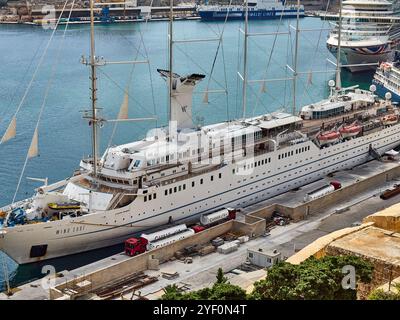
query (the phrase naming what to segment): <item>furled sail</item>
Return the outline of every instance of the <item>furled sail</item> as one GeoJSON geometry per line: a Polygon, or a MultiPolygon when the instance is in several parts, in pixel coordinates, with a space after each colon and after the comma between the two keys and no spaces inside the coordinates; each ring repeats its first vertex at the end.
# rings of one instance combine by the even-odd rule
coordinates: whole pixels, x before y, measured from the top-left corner
{"type": "Polygon", "coordinates": [[[11,121],[7,129],[0,142],[1,143],[3,143],[15,137],[16,135],[16,117],[14,116],[11,121]]]}
{"type": "Polygon", "coordinates": [[[203,103],[209,103],[208,95],[208,91],[209,90],[205,91],[203,98],[203,103]]]}
{"type": "Polygon", "coordinates": [[[308,84],[313,84],[313,82],[312,78],[313,74],[311,70],[308,75],[308,82],[307,80],[308,84]]]}
{"type": "Polygon", "coordinates": [[[267,89],[266,91],[266,82],[264,81],[262,82],[261,93],[266,93],[267,89]]]}
{"type": "Polygon", "coordinates": [[[128,119],[128,113],[129,107],[128,109],[129,103],[129,96],[127,91],[125,91],[123,102],[122,102],[118,116],[118,119],[128,119]]]}
{"type": "Polygon", "coordinates": [[[38,154],[38,132],[36,127],[31,143],[31,144],[28,151],[28,158],[32,158],[37,156],[38,154]]]}

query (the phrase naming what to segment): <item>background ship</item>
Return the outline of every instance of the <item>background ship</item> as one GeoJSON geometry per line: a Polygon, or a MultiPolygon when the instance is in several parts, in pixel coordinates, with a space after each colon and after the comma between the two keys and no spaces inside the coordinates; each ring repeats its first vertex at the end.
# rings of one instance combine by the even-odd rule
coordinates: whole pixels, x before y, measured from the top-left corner
{"type": "Polygon", "coordinates": [[[400,63],[397,59],[393,62],[382,62],[376,70],[374,77],[372,81],[376,88],[376,91],[379,96],[384,97],[389,93],[392,101],[399,103],[400,101],[400,63]]]}
{"type": "MultiPolygon", "coordinates": [[[[347,0],[343,1],[342,18],[342,30],[340,42],[341,52],[341,61],[342,65],[346,65],[349,70],[353,72],[375,69],[378,62],[390,60],[393,58],[393,50],[397,47],[400,37],[400,19],[397,0],[391,2],[386,0],[347,0]]],[[[334,28],[331,32],[327,41],[327,46],[331,53],[336,56],[339,41],[338,37],[339,19],[339,15],[328,14],[323,16],[327,21],[333,21],[334,28]]]]}
{"type": "MultiPolygon", "coordinates": [[[[279,0],[248,0],[248,19],[257,20],[288,18],[296,18],[298,9],[296,5],[285,5],[285,0],[277,1],[279,0]]],[[[208,5],[198,7],[198,13],[203,21],[223,20],[244,20],[246,13],[246,6],[208,5]]],[[[304,6],[300,5],[299,17],[304,17],[304,6]]]]}

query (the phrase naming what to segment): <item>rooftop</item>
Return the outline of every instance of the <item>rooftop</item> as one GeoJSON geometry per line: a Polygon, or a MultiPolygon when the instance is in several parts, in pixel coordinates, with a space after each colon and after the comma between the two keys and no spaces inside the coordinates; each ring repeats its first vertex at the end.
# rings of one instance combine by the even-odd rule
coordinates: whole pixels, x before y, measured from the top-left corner
{"type": "Polygon", "coordinates": [[[328,245],[328,251],[331,249],[350,252],[359,255],[377,260],[383,261],[391,264],[400,266],[400,233],[388,231],[372,226],[364,228],[352,233],[346,235],[334,241],[328,245]]]}
{"type": "Polygon", "coordinates": [[[274,257],[281,255],[281,254],[278,250],[274,249],[262,248],[252,248],[248,249],[248,251],[249,252],[260,254],[265,256],[274,257]]]}
{"type": "Polygon", "coordinates": [[[389,231],[400,232],[400,203],[399,203],[373,214],[365,218],[362,222],[373,222],[375,226],[389,231]]]}

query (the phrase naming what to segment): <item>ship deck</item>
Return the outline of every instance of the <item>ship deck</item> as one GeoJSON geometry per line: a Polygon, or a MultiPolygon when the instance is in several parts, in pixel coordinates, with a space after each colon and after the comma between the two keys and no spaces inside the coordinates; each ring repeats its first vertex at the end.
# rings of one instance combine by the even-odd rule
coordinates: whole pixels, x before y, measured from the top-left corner
{"type": "MultiPolygon", "coordinates": [[[[355,121],[357,118],[368,110],[375,111],[385,106],[381,104],[376,104],[372,107],[366,107],[362,108],[349,112],[344,113],[339,115],[326,118],[307,120],[303,120],[303,126],[301,132],[306,134],[314,132],[318,130],[322,127],[328,128],[333,126],[338,123],[351,120],[355,121]]],[[[381,115],[371,118],[379,118],[384,115],[388,113],[382,113],[381,115]]]]}

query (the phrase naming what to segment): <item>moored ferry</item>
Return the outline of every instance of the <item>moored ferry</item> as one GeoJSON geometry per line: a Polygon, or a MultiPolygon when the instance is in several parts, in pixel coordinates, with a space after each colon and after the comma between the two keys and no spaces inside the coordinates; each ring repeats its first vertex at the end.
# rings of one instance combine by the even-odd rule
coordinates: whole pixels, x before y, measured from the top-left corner
{"type": "Polygon", "coordinates": [[[392,100],[396,102],[400,102],[400,62],[396,61],[397,62],[382,62],[377,69],[374,75],[373,83],[376,87],[377,94],[382,97],[385,97],[386,93],[390,93],[392,100]]]}
{"type": "MultiPolygon", "coordinates": [[[[271,0],[248,0],[248,19],[253,20],[261,20],[287,18],[296,18],[298,13],[300,17],[304,17],[304,6],[300,4],[299,11],[296,5],[285,5],[285,1],[271,0]]],[[[226,20],[244,20],[246,15],[246,6],[242,5],[241,6],[213,5],[205,5],[203,6],[199,6],[197,11],[202,21],[226,20]]]]}

